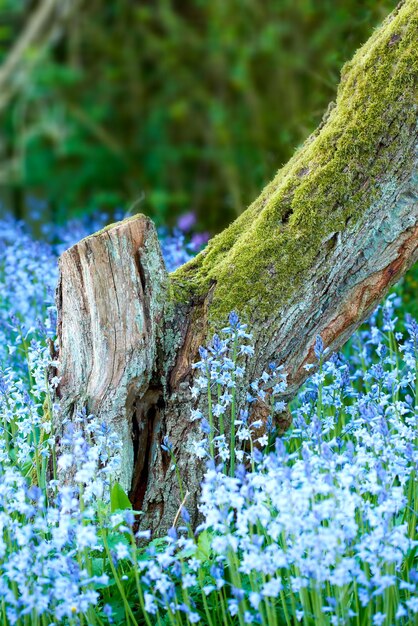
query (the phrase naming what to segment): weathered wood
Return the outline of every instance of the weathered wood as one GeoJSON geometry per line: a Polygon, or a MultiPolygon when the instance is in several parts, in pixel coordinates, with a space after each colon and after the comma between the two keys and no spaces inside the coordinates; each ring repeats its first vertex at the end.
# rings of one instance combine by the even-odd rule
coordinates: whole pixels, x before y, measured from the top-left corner
{"type": "Polygon", "coordinates": [[[60,280],[57,294],[59,315],[58,328],[60,351],[60,369],[62,376],[59,389],[63,420],[70,418],[84,407],[112,423],[124,442],[122,483],[126,489],[130,489],[134,460],[134,446],[140,446],[147,430],[145,421],[141,421],[139,430],[134,419],[140,401],[147,393],[153,374],[156,370],[157,337],[161,330],[168,285],[167,276],[154,227],[146,217],[126,221],[115,227],[87,238],[63,254],[60,260],[60,280]]]}
{"type": "Polygon", "coordinates": [[[66,417],[83,404],[115,425],[125,440],[125,486],[132,478],[130,495],[135,507],[145,509],[144,523],[160,533],[174,521],[180,500],[175,473],[161,446],[164,435],[170,438],[185,485],[190,492],[189,507],[194,511],[202,469],[188,448],[199,427],[188,419],[193,405],[190,390],[198,347],[207,341],[214,329],[223,325],[231,308],[249,323],[255,339],[255,354],[248,367],[248,379],[259,375],[270,360],[283,364],[288,374],[288,399],[294,394],[307,375],[305,364],[313,361],[313,346],[318,333],[331,350],[338,349],[418,256],[417,141],[417,106],[416,102],[418,11],[418,0],[403,2],[344,70],[335,105],[331,106],[321,125],[244,214],[225,231],[211,241],[202,254],[168,278],[162,265],[155,236],[149,221],[141,215],[81,242],[64,254],[61,260],[59,347],[62,401],[66,417]],[[144,287],[136,259],[145,270],[144,287]]]}

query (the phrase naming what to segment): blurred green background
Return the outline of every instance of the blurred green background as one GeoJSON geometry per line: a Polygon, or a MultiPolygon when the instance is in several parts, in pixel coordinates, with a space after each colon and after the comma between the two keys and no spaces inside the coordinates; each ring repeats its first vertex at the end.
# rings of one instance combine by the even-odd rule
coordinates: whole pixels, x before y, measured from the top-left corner
{"type": "Polygon", "coordinates": [[[0,0],[0,52],[3,66],[0,70],[0,201],[19,217],[27,217],[28,206],[44,213],[43,219],[60,222],[79,214],[119,209],[146,212],[160,224],[173,224],[181,213],[196,211],[199,227],[215,233],[242,211],[319,122],[330,100],[334,98],[342,65],[370,35],[374,27],[394,8],[396,0],[75,0],[0,0]],[[41,12],[51,12],[34,41],[27,46],[7,80],[2,76],[15,46],[20,45],[41,12]]]}

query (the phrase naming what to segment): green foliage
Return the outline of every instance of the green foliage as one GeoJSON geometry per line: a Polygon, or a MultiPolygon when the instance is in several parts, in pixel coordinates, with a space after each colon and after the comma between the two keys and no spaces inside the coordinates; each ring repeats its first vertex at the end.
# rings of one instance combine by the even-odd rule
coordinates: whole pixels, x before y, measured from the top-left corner
{"type": "MultiPolygon", "coordinates": [[[[4,201],[23,212],[25,193],[34,193],[50,200],[54,219],[96,208],[113,209],[117,204],[127,207],[144,198],[139,208],[159,221],[168,222],[178,213],[191,208],[197,210],[201,225],[216,231],[241,212],[319,121],[329,101],[334,97],[342,64],[370,34],[371,30],[395,5],[395,0],[345,0],[317,2],[310,0],[245,0],[214,1],[190,0],[180,3],[169,0],[139,4],[124,0],[114,3],[97,0],[85,4],[68,25],[64,38],[41,56],[42,61],[21,77],[24,86],[3,116],[1,174],[4,201]]],[[[1,51],[5,52],[21,30],[31,7],[19,1],[7,12],[9,33],[1,51]]]]}
{"type": "Polygon", "coordinates": [[[132,509],[132,505],[127,495],[119,483],[115,483],[112,488],[110,494],[111,512],[122,511],[132,509]]]}
{"type": "Polygon", "coordinates": [[[14,40],[15,32],[21,27],[24,14],[25,4],[25,0],[0,0],[0,62],[4,59],[10,46],[14,40]]]}

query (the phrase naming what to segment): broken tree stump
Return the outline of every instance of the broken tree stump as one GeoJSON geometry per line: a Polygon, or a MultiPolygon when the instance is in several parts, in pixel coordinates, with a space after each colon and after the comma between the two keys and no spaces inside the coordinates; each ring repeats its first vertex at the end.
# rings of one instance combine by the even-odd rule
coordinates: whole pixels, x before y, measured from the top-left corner
{"type": "Polygon", "coordinates": [[[164,267],[155,230],[148,218],[139,215],[79,242],[61,256],[58,294],[59,326],[60,393],[64,420],[84,406],[113,425],[123,438],[123,482],[135,507],[144,509],[144,524],[159,533],[171,526],[180,502],[175,473],[161,447],[165,434],[170,438],[183,480],[191,494],[189,504],[194,516],[202,469],[187,448],[198,427],[188,419],[193,405],[190,389],[198,348],[223,324],[232,309],[251,325],[256,353],[249,366],[248,378],[258,376],[271,359],[283,365],[288,374],[288,396],[292,397],[307,375],[304,366],[314,360],[313,349],[316,336],[321,335],[326,346],[336,351],[372,311],[388,290],[418,257],[417,136],[418,0],[403,1],[344,68],[335,104],[330,105],[322,123],[250,207],[230,227],[210,241],[206,249],[193,260],[169,276],[164,267]]]}

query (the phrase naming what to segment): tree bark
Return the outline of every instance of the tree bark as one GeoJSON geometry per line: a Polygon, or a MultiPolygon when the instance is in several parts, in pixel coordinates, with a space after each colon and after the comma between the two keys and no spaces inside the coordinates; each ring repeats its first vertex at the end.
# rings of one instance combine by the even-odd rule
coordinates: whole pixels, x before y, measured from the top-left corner
{"type": "Polygon", "coordinates": [[[59,390],[63,416],[70,417],[84,408],[112,423],[124,443],[122,454],[122,481],[126,489],[130,486],[134,463],[134,446],[145,448],[148,435],[148,425],[144,415],[138,421],[138,427],[133,438],[133,415],[144,407],[155,369],[158,340],[163,320],[164,306],[168,298],[168,278],[161,255],[155,230],[148,219],[133,219],[87,238],[74,246],[63,255],[60,262],[61,275],[57,292],[59,317],[58,328],[62,377],[59,390]]]}
{"type": "Polygon", "coordinates": [[[204,344],[214,330],[224,325],[228,314],[233,309],[251,326],[256,353],[248,365],[248,380],[260,374],[271,359],[285,366],[289,383],[286,401],[293,396],[306,377],[305,364],[314,362],[313,349],[316,336],[321,335],[330,352],[339,349],[418,256],[417,137],[417,106],[416,102],[418,11],[418,0],[403,1],[344,68],[335,104],[331,104],[320,126],[256,200],[228,229],[213,239],[200,255],[170,276],[165,272],[154,228],[147,218],[140,215],[84,240],[61,256],[58,296],[59,322],[60,393],[64,419],[70,419],[83,405],[118,428],[124,442],[124,483],[135,507],[144,509],[144,524],[160,533],[172,524],[181,499],[169,456],[160,449],[163,437],[168,434],[185,484],[190,492],[189,506],[195,518],[197,497],[202,468],[188,450],[198,428],[189,418],[193,402],[190,390],[199,345],[204,344]]]}

